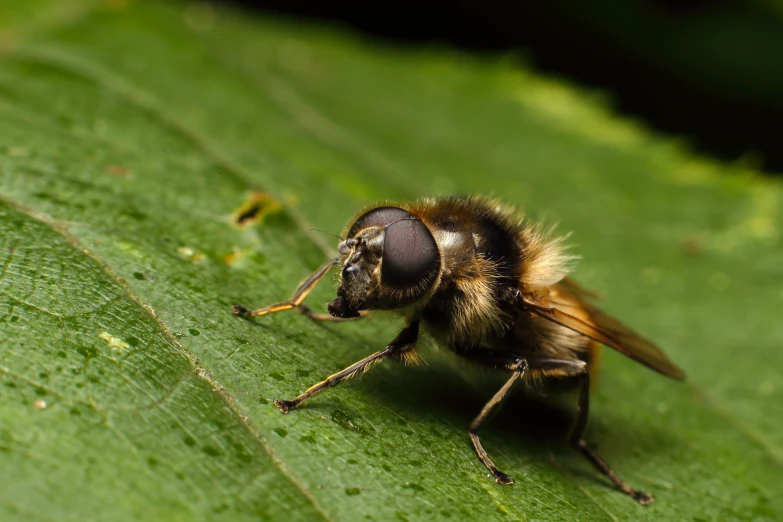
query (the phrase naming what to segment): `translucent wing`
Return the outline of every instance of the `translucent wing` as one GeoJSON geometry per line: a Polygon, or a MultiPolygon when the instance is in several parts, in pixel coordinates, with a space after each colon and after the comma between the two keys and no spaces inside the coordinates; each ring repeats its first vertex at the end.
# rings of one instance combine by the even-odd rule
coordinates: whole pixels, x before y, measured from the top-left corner
{"type": "Polygon", "coordinates": [[[521,297],[527,310],[543,318],[573,330],[610,347],[662,374],[680,380],[685,377],[684,372],[672,362],[668,358],[664,352],[651,342],[645,339],[615,318],[605,313],[585,300],[590,294],[568,278],[544,291],[529,294],[522,294],[521,297]]]}

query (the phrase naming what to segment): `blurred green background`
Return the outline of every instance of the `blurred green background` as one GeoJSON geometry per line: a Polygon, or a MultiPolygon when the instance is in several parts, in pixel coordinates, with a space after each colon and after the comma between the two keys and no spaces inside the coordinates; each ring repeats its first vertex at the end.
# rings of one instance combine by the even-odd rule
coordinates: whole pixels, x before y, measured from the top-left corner
{"type": "Polygon", "coordinates": [[[569,0],[542,2],[454,2],[447,5],[437,2],[389,3],[384,10],[362,9],[321,2],[232,1],[247,8],[258,7],[293,18],[313,19],[351,27],[374,39],[382,38],[404,46],[440,45],[486,55],[512,54],[540,71],[566,78],[601,92],[621,114],[632,115],[658,130],[675,136],[702,152],[727,161],[741,161],[771,173],[783,174],[783,149],[779,145],[783,124],[783,7],[775,0],[637,0],[580,2],[569,0]]]}

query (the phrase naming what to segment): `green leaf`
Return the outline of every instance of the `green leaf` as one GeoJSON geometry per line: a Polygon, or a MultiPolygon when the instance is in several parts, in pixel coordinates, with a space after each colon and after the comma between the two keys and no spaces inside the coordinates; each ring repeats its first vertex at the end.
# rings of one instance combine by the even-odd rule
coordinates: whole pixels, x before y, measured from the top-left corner
{"type": "MultiPolygon", "coordinates": [[[[0,17],[0,520],[272,519],[639,520],[774,520],[783,517],[779,488],[783,469],[783,322],[781,186],[740,166],[716,166],[612,114],[589,93],[536,75],[510,60],[476,59],[438,48],[426,51],[381,46],[332,29],[300,26],[196,4],[18,0],[2,4],[0,17]],[[542,410],[510,404],[484,432],[484,443],[499,466],[518,480],[511,488],[491,482],[469,443],[465,427],[492,393],[453,359],[428,347],[429,366],[413,369],[386,363],[283,417],[270,400],[288,397],[384,345],[401,325],[392,317],[324,327],[292,313],[249,322],[231,316],[231,304],[261,305],[283,299],[334,249],[333,240],[309,229],[339,230],[358,207],[373,201],[453,192],[494,194],[570,231],[582,259],[574,276],[607,297],[601,305],[659,342],[690,375],[685,385],[672,382],[615,353],[607,353],[593,399],[587,437],[626,481],[657,496],[646,509],[614,490],[560,440],[539,440],[542,410]],[[239,226],[236,215],[256,205],[260,214],[239,226]]],[[[307,301],[319,310],[334,292],[325,283],[307,301]]]]}

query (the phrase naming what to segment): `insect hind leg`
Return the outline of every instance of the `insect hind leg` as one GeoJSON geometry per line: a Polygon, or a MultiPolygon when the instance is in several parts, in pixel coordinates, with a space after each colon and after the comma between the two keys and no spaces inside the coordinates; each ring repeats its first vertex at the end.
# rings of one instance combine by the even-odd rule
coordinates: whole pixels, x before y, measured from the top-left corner
{"type": "Polygon", "coordinates": [[[605,460],[589,447],[582,437],[587,421],[589,410],[589,399],[590,379],[586,363],[581,363],[582,368],[580,372],[582,377],[578,407],[578,417],[570,436],[571,445],[588,459],[595,468],[610,479],[619,490],[637,500],[640,504],[645,506],[653,502],[654,498],[649,494],[632,488],[619,477],[611,468],[605,460]]]}
{"type": "Polygon", "coordinates": [[[544,359],[529,359],[531,369],[541,370],[552,377],[581,377],[581,383],[578,407],[578,416],[569,438],[571,445],[587,458],[596,469],[609,478],[618,489],[636,500],[643,505],[648,505],[654,500],[651,495],[634,489],[617,476],[605,460],[589,447],[582,437],[586,426],[589,412],[590,375],[588,369],[588,363],[578,360],[544,359]]]}
{"type": "Polygon", "coordinates": [[[635,499],[642,505],[648,505],[654,500],[651,495],[632,488],[616,475],[610,467],[582,438],[589,414],[589,395],[590,383],[588,365],[585,361],[548,358],[532,358],[522,359],[510,352],[480,349],[474,349],[460,354],[476,363],[501,369],[505,368],[514,372],[507,382],[490,400],[470,425],[469,434],[479,458],[500,484],[512,484],[514,479],[498,470],[487,454],[480,442],[477,431],[484,424],[491,414],[502,402],[516,381],[527,372],[540,374],[549,378],[581,377],[581,384],[578,408],[578,416],[569,438],[571,445],[589,460],[597,470],[608,477],[619,490],[635,499]]]}

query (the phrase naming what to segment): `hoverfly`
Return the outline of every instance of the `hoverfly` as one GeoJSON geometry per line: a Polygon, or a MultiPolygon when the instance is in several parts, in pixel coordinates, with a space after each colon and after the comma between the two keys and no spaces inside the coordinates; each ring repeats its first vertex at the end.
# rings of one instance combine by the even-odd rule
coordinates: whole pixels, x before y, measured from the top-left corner
{"type": "Polygon", "coordinates": [[[363,318],[370,310],[398,310],[408,325],[386,347],[319,382],[291,400],[274,400],[281,413],[286,413],[322,391],[363,372],[386,358],[398,361],[415,360],[420,327],[462,359],[506,373],[509,379],[482,408],[467,430],[479,459],[500,484],[511,484],[514,480],[496,467],[481,444],[478,431],[518,381],[576,378],[580,381],[577,418],[569,442],[620,490],[645,506],[654,500],[650,495],[628,486],[582,438],[588,417],[590,364],[602,343],[664,375],[681,380],[685,374],[655,345],[588,302],[590,295],[567,276],[570,261],[560,240],[548,240],[539,227],[516,218],[514,212],[493,201],[482,197],[442,197],[398,205],[382,204],[363,209],[347,224],[338,247],[339,257],[330,260],[304,281],[289,300],[254,310],[235,305],[232,312],[248,318],[292,309],[318,320],[338,321],[363,318]],[[302,302],[335,264],[340,267],[337,297],[327,305],[329,314],[316,314],[302,302]]]}

